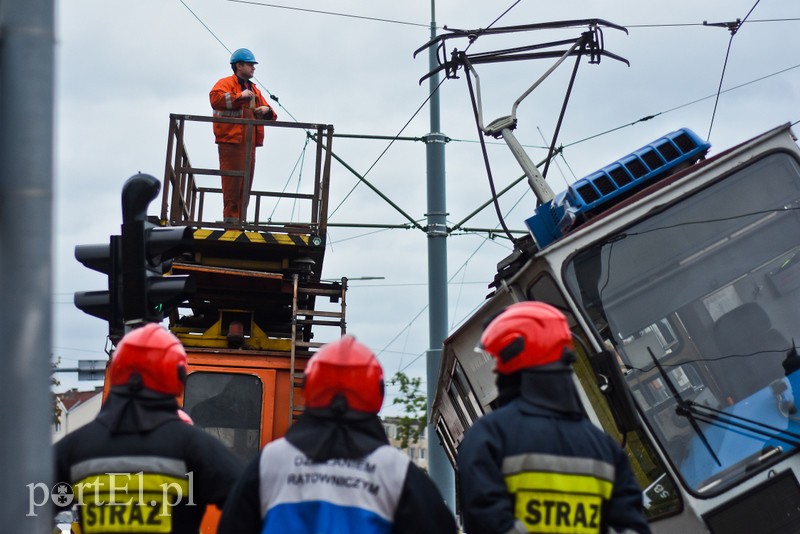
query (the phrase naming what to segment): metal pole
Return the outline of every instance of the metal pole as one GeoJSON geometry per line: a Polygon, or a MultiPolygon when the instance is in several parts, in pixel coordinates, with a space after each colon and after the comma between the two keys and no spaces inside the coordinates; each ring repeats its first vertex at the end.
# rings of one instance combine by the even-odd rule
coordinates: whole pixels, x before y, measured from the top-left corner
{"type": "Polygon", "coordinates": [[[53,483],[53,468],[50,425],[53,418],[53,404],[50,391],[52,320],[52,231],[54,68],[54,0],[1,0],[0,5],[0,272],[0,374],[3,383],[0,389],[0,469],[3,479],[0,489],[0,524],[6,532],[48,533],[53,531],[53,507],[50,494],[53,483]]]}
{"type": "MultiPolygon", "coordinates": [[[[447,244],[445,168],[445,149],[446,137],[440,130],[439,73],[429,78],[430,102],[430,132],[426,137],[427,183],[427,217],[429,296],[429,349],[426,354],[427,372],[428,415],[431,413],[431,404],[435,395],[442,352],[443,342],[447,335],[448,313],[447,274],[447,244]]],[[[428,418],[428,472],[450,508],[455,511],[454,473],[444,450],[436,437],[435,423],[428,418]]],[[[431,0],[431,38],[436,38],[435,0],[431,0]]],[[[431,71],[437,66],[436,47],[429,47],[429,63],[431,71]]]]}

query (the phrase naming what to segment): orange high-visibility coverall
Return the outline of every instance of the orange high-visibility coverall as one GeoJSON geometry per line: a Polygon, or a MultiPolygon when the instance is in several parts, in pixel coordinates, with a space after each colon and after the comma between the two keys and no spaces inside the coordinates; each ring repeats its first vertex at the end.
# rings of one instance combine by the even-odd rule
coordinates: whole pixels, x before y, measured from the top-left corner
{"type": "MultiPolygon", "coordinates": [[[[268,106],[267,102],[258,88],[252,82],[240,80],[235,74],[217,81],[209,95],[214,117],[227,118],[241,118],[254,119],[253,110],[261,106],[268,106]],[[251,99],[241,99],[242,91],[249,88],[254,93],[251,99]]],[[[255,147],[263,145],[264,127],[256,125],[251,148],[250,169],[245,181],[239,176],[222,176],[223,214],[225,218],[239,218],[245,215],[254,173],[255,159],[255,147]],[[243,193],[246,193],[243,205],[243,193]],[[246,189],[242,189],[246,183],[246,189]]],[[[220,123],[214,122],[213,129],[219,152],[220,170],[228,170],[243,171],[245,167],[247,132],[245,125],[220,123]]],[[[278,119],[273,109],[271,119],[278,119]]]]}

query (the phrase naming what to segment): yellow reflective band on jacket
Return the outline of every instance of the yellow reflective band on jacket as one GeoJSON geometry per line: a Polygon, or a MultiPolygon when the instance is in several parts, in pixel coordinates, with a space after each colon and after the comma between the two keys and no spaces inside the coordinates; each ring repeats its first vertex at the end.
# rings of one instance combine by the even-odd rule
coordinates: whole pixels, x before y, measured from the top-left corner
{"type": "MultiPolygon", "coordinates": [[[[229,111],[225,110],[213,110],[213,116],[223,118],[243,118],[243,110],[239,109],[237,110],[233,110],[229,111]]],[[[229,98],[229,95],[226,95],[226,102],[229,98]]]]}
{"type": "Polygon", "coordinates": [[[111,456],[88,459],[72,465],[70,469],[70,475],[73,480],[81,480],[91,475],[117,473],[121,476],[140,472],[165,474],[177,477],[187,477],[187,466],[184,460],[159,456],[111,456]]]}
{"type": "Polygon", "coordinates": [[[520,520],[530,532],[566,533],[587,534],[601,532],[601,517],[602,505],[612,495],[614,469],[612,465],[598,460],[538,454],[530,454],[506,458],[503,463],[503,471],[508,491],[515,497],[515,517],[520,520]]]}
{"type": "Polygon", "coordinates": [[[81,523],[85,534],[128,532],[157,533],[167,533],[172,531],[172,507],[182,502],[186,503],[191,497],[189,480],[169,475],[138,472],[140,473],[112,473],[89,476],[79,481],[75,486],[75,494],[81,507],[81,523]]]}

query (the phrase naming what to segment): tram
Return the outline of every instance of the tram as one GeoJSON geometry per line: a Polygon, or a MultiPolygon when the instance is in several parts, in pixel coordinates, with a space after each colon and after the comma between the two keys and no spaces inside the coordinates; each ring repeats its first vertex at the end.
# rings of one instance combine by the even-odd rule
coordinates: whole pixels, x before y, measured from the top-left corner
{"type": "Polygon", "coordinates": [[[465,432],[477,418],[495,408],[496,390],[491,356],[475,350],[486,321],[510,303],[528,300],[544,301],[563,311],[569,320],[577,352],[576,379],[588,417],[623,444],[644,493],[645,510],[654,532],[797,532],[800,521],[800,456],[796,455],[800,441],[800,360],[795,347],[800,335],[800,152],[789,124],[784,124],[724,151],[712,153],[709,145],[687,128],[672,132],[606,165],[539,206],[526,223],[530,234],[518,241],[513,254],[500,261],[485,304],[446,339],[431,420],[453,465],[465,432]]]}

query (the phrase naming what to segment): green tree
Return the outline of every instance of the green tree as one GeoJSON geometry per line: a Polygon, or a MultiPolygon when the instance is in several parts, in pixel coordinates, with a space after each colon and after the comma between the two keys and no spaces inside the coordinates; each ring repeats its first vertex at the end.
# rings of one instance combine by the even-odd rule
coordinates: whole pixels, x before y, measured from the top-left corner
{"type": "Polygon", "coordinates": [[[397,418],[397,437],[400,441],[400,447],[405,448],[412,444],[417,443],[427,424],[427,396],[421,392],[421,377],[411,378],[399,370],[392,378],[390,384],[399,385],[400,394],[394,398],[392,404],[402,406],[403,414],[397,418]]]}
{"type": "MultiPolygon", "coordinates": [[[[51,391],[52,395],[53,409],[53,417],[52,424],[58,425],[62,414],[62,410],[59,406],[57,398],[55,392],[51,391]]],[[[60,385],[60,381],[56,378],[55,371],[60,363],[60,357],[55,361],[51,361],[51,367],[53,368],[54,372],[51,378],[51,386],[55,388],[60,385]]]]}

